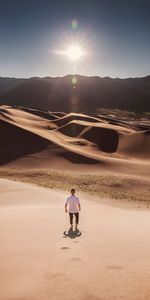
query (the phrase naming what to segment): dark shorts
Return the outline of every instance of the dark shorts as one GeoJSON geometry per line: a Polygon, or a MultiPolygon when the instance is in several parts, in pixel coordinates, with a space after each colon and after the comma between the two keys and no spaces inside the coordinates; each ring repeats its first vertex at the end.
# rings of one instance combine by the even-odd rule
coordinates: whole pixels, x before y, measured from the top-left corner
{"type": "Polygon", "coordinates": [[[76,223],[77,225],[79,222],[79,212],[75,213],[70,213],[69,211],[70,223],[72,226],[73,222],[73,215],[75,215],[76,223]]]}

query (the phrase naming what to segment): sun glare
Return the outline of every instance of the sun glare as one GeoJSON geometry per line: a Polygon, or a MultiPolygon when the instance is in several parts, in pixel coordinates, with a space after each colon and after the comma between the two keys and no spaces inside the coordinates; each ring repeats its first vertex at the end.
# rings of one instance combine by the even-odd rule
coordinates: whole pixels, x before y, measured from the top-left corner
{"type": "Polygon", "coordinates": [[[83,55],[83,51],[80,47],[76,45],[74,45],[70,46],[65,52],[65,55],[72,61],[77,61],[81,59],[83,55]]]}

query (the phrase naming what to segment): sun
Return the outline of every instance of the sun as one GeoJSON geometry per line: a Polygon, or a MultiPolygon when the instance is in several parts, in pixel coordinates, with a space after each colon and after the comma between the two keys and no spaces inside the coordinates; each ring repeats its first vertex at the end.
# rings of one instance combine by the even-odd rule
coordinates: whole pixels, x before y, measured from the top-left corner
{"type": "Polygon", "coordinates": [[[54,53],[59,55],[63,58],[65,62],[65,66],[69,64],[72,68],[73,66],[74,71],[77,70],[77,67],[82,64],[86,64],[86,60],[88,57],[90,52],[89,51],[89,47],[87,43],[83,39],[79,38],[78,39],[70,38],[70,39],[66,37],[65,39],[60,41],[60,44],[62,44],[62,46],[60,49],[56,50],[54,50],[54,53]]]}
{"type": "Polygon", "coordinates": [[[69,58],[69,60],[73,61],[77,61],[81,59],[84,53],[81,47],[77,45],[73,45],[71,46],[65,51],[65,55],[69,58]]]}

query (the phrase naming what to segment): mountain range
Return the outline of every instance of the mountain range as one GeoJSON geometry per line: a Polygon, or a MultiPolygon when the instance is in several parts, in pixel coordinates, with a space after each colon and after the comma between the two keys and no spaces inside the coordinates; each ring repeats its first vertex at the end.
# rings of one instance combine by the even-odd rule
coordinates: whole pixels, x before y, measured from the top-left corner
{"type": "Polygon", "coordinates": [[[50,77],[38,78],[40,77],[26,78],[12,78],[0,77],[0,105],[3,104],[14,106],[21,106],[53,111],[74,112],[79,112],[92,113],[96,112],[101,108],[114,108],[132,111],[140,113],[143,112],[150,111],[150,76],[138,78],[130,78],[124,79],[105,77],[87,77],[79,75],[66,75],[68,76],[54,78],[50,77]]]}

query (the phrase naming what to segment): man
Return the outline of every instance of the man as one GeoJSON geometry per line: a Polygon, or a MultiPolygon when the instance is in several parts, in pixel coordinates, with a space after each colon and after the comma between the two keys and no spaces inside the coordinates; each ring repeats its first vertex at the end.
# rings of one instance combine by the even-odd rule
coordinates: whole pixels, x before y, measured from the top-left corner
{"type": "Polygon", "coordinates": [[[79,198],[75,196],[75,189],[71,189],[71,194],[67,199],[65,205],[65,212],[67,213],[69,210],[69,215],[70,219],[71,229],[73,229],[73,215],[75,215],[75,230],[78,230],[78,227],[77,229],[79,222],[79,211],[81,211],[81,207],[80,203],[79,198]],[[67,207],[69,208],[67,212],[67,207]]]}

